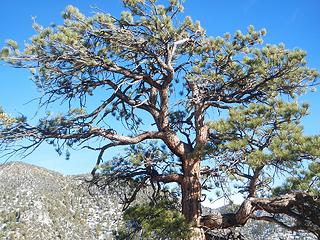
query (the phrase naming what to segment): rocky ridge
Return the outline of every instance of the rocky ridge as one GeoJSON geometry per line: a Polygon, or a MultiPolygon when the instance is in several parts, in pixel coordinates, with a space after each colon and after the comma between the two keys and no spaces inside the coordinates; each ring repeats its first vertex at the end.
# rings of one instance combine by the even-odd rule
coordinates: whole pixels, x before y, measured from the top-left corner
{"type": "Polygon", "coordinates": [[[4,165],[0,165],[0,239],[17,239],[21,240],[26,239],[40,240],[47,239],[112,239],[112,232],[117,230],[118,222],[121,218],[121,206],[116,202],[116,197],[107,190],[106,194],[100,194],[90,195],[86,184],[83,183],[84,176],[67,176],[39,167],[19,162],[12,162],[4,165]]]}
{"type": "MultiPolygon", "coordinates": [[[[15,239],[24,240],[49,240],[53,239],[74,240],[102,240],[114,239],[113,233],[116,233],[121,223],[122,213],[121,211],[122,207],[119,203],[119,197],[112,188],[107,188],[103,193],[96,191],[92,196],[88,190],[88,185],[83,181],[90,176],[83,175],[79,176],[67,176],[43,168],[20,162],[11,162],[9,163],[0,165],[0,240],[11,240],[15,239]]],[[[288,240],[295,239],[312,240],[316,238],[309,234],[298,232],[291,232],[272,224],[261,222],[250,222],[244,228],[234,229],[235,232],[240,232],[245,239],[252,240],[275,240],[279,239],[288,240]]],[[[221,212],[229,211],[228,205],[217,210],[207,209],[203,209],[204,212],[221,212]]],[[[222,236],[224,232],[221,231],[214,236],[222,236]]],[[[138,202],[142,202],[143,195],[139,197],[138,202]]]]}

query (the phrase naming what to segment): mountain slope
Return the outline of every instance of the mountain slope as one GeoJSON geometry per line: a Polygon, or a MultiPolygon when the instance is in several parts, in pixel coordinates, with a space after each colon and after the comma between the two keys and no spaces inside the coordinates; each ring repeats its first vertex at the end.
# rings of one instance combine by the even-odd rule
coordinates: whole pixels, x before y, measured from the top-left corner
{"type": "MultiPolygon", "coordinates": [[[[107,189],[103,193],[96,191],[92,197],[89,193],[88,186],[83,180],[89,176],[67,176],[42,168],[20,162],[11,162],[11,163],[0,165],[0,240],[11,240],[15,239],[24,240],[49,240],[53,239],[74,240],[104,240],[113,239],[112,232],[117,230],[121,222],[122,213],[119,198],[111,188],[107,189]]],[[[317,239],[313,236],[305,233],[293,233],[276,225],[263,222],[249,222],[246,226],[238,229],[232,229],[236,232],[241,232],[245,239],[250,240],[301,239],[308,240],[317,239]]],[[[203,208],[203,213],[215,213],[217,214],[234,210],[234,206],[225,206],[218,209],[213,209],[203,208]]],[[[216,236],[224,236],[229,235],[230,230],[219,230],[212,233],[216,236]]],[[[142,192],[138,197],[137,203],[145,202],[146,194],[142,192]]]]}
{"type": "Polygon", "coordinates": [[[11,163],[0,166],[0,239],[90,239],[111,239],[112,231],[117,229],[117,221],[121,216],[120,204],[118,204],[114,195],[110,193],[92,196],[88,193],[86,185],[82,184],[81,178],[73,176],[66,176],[42,168],[19,162],[11,162],[11,163]]]}

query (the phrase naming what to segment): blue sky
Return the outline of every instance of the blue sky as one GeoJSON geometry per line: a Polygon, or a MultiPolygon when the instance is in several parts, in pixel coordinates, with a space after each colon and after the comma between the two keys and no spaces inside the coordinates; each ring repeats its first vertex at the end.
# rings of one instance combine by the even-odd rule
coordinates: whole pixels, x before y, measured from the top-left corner
{"type": "MultiPolygon", "coordinates": [[[[273,0],[266,1],[260,0],[229,0],[223,1],[219,0],[187,0],[185,4],[185,15],[190,15],[194,20],[198,19],[207,30],[207,35],[218,36],[228,32],[232,33],[239,29],[245,32],[248,25],[252,24],[257,29],[266,28],[268,32],[264,42],[274,44],[282,42],[289,48],[301,48],[307,51],[309,66],[320,70],[320,29],[319,25],[320,19],[320,0],[308,0],[304,1],[298,0],[277,1],[273,0]]],[[[54,23],[62,23],[61,13],[67,5],[74,5],[87,15],[92,15],[94,11],[91,7],[95,6],[114,15],[119,15],[122,10],[120,0],[89,0],[83,1],[69,0],[49,1],[31,0],[25,1],[21,0],[1,1],[0,30],[0,46],[4,45],[6,39],[14,39],[21,45],[34,34],[32,27],[32,16],[36,16],[37,22],[45,26],[54,23]]],[[[26,103],[39,95],[32,82],[28,78],[29,73],[24,70],[10,68],[0,65],[0,106],[13,115],[18,112],[24,113],[32,118],[36,112],[37,106],[36,102],[26,103]]],[[[95,164],[95,155],[85,151],[72,153],[70,160],[66,160],[63,156],[59,157],[51,147],[44,146],[23,161],[68,174],[89,172],[95,164]]],[[[302,98],[311,104],[311,114],[304,120],[305,132],[309,134],[320,133],[320,95],[317,91],[302,98]]],[[[20,160],[16,156],[15,160],[20,160]]]]}

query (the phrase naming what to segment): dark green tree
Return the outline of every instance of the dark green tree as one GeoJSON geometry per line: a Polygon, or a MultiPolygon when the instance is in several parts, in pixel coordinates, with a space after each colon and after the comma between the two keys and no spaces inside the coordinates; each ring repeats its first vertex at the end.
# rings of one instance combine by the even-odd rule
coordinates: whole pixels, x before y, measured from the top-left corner
{"type": "Polygon", "coordinates": [[[168,239],[177,239],[184,240],[190,239],[190,226],[186,222],[181,212],[177,210],[177,207],[175,201],[164,199],[159,199],[157,204],[151,204],[145,203],[138,205],[133,206],[127,209],[124,213],[124,225],[117,235],[117,239],[121,240],[138,239],[157,239],[161,240],[168,239]]]}
{"type": "Polygon", "coordinates": [[[304,136],[300,120],[307,114],[308,105],[298,103],[297,98],[315,84],[318,72],[307,67],[304,51],[299,49],[289,50],[282,45],[264,45],[261,40],[266,30],[256,31],[251,25],[245,35],[239,31],[232,35],[226,34],[222,37],[209,37],[199,23],[181,15],[183,8],[179,0],[170,0],[166,6],[159,5],[156,0],[122,0],[126,9],[119,18],[101,12],[89,17],[84,16],[77,8],[70,6],[63,12],[64,24],[57,26],[43,27],[34,23],[36,33],[21,51],[15,41],[10,40],[1,52],[1,59],[14,67],[29,69],[36,85],[42,94],[39,105],[47,108],[58,106],[62,114],[39,116],[39,124],[31,124],[25,116],[15,117],[0,111],[0,147],[4,154],[14,154],[22,151],[27,154],[45,142],[55,145],[58,151],[79,146],[98,151],[97,164],[92,173],[96,176],[135,181],[135,189],[131,195],[125,194],[123,201],[130,202],[135,199],[138,191],[148,184],[153,186],[152,200],[160,188],[169,183],[174,183],[178,186],[181,199],[181,211],[187,222],[193,226],[193,239],[205,239],[204,231],[245,225],[249,219],[271,221],[293,230],[307,230],[320,237],[319,174],[320,136],[304,136]],[[243,194],[244,202],[236,211],[226,214],[202,216],[201,211],[201,201],[211,191],[219,191],[226,197],[237,189],[243,194]],[[106,151],[116,146],[128,146],[128,150],[122,155],[102,164],[106,151]],[[291,176],[285,187],[274,189],[274,180],[291,176]],[[279,218],[281,214],[289,217],[292,221],[286,222],[279,218]],[[122,123],[126,130],[120,127],[117,121],[122,123]],[[259,211],[266,214],[255,214],[259,211]]]}

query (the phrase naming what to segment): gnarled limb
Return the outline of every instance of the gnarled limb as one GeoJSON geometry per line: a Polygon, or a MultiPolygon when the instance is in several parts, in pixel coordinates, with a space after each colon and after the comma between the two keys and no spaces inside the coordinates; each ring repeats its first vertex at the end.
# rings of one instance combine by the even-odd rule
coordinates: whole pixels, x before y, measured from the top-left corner
{"type": "Polygon", "coordinates": [[[220,229],[245,225],[249,219],[270,221],[292,230],[304,230],[314,233],[319,239],[320,235],[320,200],[302,192],[283,195],[283,196],[272,198],[255,198],[253,197],[246,199],[235,213],[206,215],[201,218],[201,224],[204,229],[220,229]],[[281,214],[290,218],[293,222],[285,222],[285,220],[277,219],[271,215],[275,214],[281,214]],[[265,214],[270,214],[268,215],[259,215],[257,211],[261,211],[265,214]]]}

